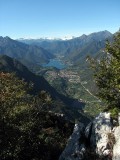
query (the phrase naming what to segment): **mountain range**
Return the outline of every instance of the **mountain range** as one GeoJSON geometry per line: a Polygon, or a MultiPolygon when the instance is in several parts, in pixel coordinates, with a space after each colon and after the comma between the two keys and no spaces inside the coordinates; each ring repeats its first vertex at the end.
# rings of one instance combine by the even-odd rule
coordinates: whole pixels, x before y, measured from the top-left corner
{"type": "Polygon", "coordinates": [[[41,47],[33,45],[28,45],[14,40],[8,37],[0,37],[0,55],[4,55],[3,54],[10,56],[9,57],[15,58],[22,62],[24,64],[28,66],[36,65],[38,64],[45,63],[49,62],[50,59],[55,57],[53,56],[55,55],[53,55],[49,52],[41,47]]]}
{"type": "Polygon", "coordinates": [[[27,44],[33,44],[44,48],[55,55],[59,56],[61,55],[65,57],[63,59],[67,61],[71,61],[73,63],[79,62],[84,56],[84,58],[88,55],[95,55],[101,52],[101,51],[105,46],[106,39],[110,39],[114,36],[108,31],[106,30],[104,31],[103,31],[92,33],[88,35],[83,34],[82,36],[75,38],[74,38],[70,40],[50,40],[42,39],[20,40],[22,39],[18,40],[27,44]]]}
{"type": "MultiPolygon", "coordinates": [[[[34,85],[33,92],[36,93],[43,90],[47,91],[56,102],[57,99],[57,110],[63,110],[66,112],[59,104],[62,104],[68,107],[67,111],[68,113],[71,106],[71,110],[77,105],[78,108],[84,107],[86,103],[82,103],[78,100],[71,96],[71,92],[68,96],[61,94],[65,91],[64,84],[66,84],[68,91],[73,92],[72,86],[74,89],[75,94],[76,92],[76,97],[78,97],[76,91],[76,86],[78,89],[78,93],[84,90],[80,84],[74,84],[66,82],[66,78],[57,78],[52,82],[53,86],[50,85],[42,76],[36,75],[29,71],[34,69],[35,73],[40,73],[41,67],[39,66],[43,63],[47,63],[51,59],[56,57],[60,57],[65,62],[72,62],[73,66],[71,68],[69,65],[69,70],[78,74],[81,82],[86,82],[85,86],[91,91],[95,91],[94,81],[92,84],[92,74],[90,70],[86,61],[86,55],[95,56],[100,56],[105,46],[106,38],[111,40],[113,36],[110,32],[106,31],[100,31],[102,32],[93,33],[89,35],[83,35],[79,37],[68,40],[31,40],[27,40],[25,43],[14,40],[8,37],[0,37],[0,71],[7,72],[15,72],[18,77],[25,79],[28,83],[32,82],[34,85]],[[58,86],[55,89],[54,86],[58,86]],[[71,90],[68,89],[71,87],[71,90]]],[[[68,72],[68,76],[75,75],[72,72],[71,75],[68,72]]],[[[53,69],[52,73],[54,78],[55,73],[53,69]]],[[[67,69],[66,71],[65,70],[67,76],[67,69]]],[[[85,94],[83,97],[84,98],[85,94]]]]}
{"type": "Polygon", "coordinates": [[[0,37],[0,55],[3,54],[7,55],[13,58],[15,58],[22,62],[25,65],[31,68],[34,66],[40,65],[44,63],[48,63],[50,59],[52,59],[56,57],[61,57],[62,55],[62,60],[64,61],[68,61],[74,64],[78,63],[79,64],[84,61],[87,55],[94,56],[96,56],[100,54],[103,50],[105,46],[106,40],[107,39],[112,39],[113,35],[108,31],[102,31],[100,32],[92,33],[88,35],[83,34],[82,36],[75,38],[70,39],[72,40],[63,40],[59,39],[55,40],[42,39],[24,39],[14,40],[8,37],[0,37]]]}

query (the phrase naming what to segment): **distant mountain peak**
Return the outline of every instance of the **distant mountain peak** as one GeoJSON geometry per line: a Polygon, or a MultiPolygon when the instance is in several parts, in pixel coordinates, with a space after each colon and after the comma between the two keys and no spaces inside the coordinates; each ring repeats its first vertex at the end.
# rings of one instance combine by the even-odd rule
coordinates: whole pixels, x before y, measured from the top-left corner
{"type": "Polygon", "coordinates": [[[52,58],[54,58],[53,54],[52,54],[46,50],[41,47],[39,47],[35,45],[28,45],[14,40],[8,37],[0,37],[0,55],[4,55],[3,54],[10,56],[9,57],[15,58],[19,60],[24,64],[27,65],[32,64],[32,65],[40,63],[45,63],[50,62],[48,61],[52,58]]]}
{"type": "Polygon", "coordinates": [[[49,40],[53,41],[56,40],[69,40],[77,37],[73,36],[64,36],[62,37],[46,37],[32,38],[23,38],[15,39],[19,41],[30,40],[46,40],[44,41],[49,40]]]}
{"type": "Polygon", "coordinates": [[[96,32],[94,32],[88,35],[101,35],[99,34],[104,35],[111,36],[112,34],[112,33],[106,30],[102,31],[96,32]]]}
{"type": "Polygon", "coordinates": [[[88,37],[86,36],[88,35],[84,34],[80,37],[88,37]]]}
{"type": "Polygon", "coordinates": [[[27,38],[21,38],[15,40],[26,42],[24,41],[37,41],[35,40],[44,41],[59,41],[70,40],[78,38],[83,39],[91,35],[93,36],[94,35],[101,35],[105,37],[113,36],[111,35],[113,34],[106,30],[103,31],[100,31],[91,33],[87,35],[85,34],[80,35],[82,36],[73,36],[69,35],[60,37],[43,37],[33,38],[27,37],[29,38],[25,37],[27,38]]]}
{"type": "Polygon", "coordinates": [[[10,37],[6,36],[6,37],[3,38],[7,39],[12,39],[10,37]]]}
{"type": "Polygon", "coordinates": [[[82,35],[78,38],[83,39],[84,39],[88,36],[85,34],[82,35]]]}

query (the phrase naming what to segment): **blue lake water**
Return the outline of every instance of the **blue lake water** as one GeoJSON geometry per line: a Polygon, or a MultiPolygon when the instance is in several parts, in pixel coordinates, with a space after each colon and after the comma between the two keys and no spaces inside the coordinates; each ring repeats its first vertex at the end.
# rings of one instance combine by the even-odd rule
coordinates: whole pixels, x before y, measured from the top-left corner
{"type": "Polygon", "coordinates": [[[63,62],[57,59],[51,59],[49,63],[41,65],[44,67],[56,67],[58,69],[63,69],[67,67],[63,62]]]}

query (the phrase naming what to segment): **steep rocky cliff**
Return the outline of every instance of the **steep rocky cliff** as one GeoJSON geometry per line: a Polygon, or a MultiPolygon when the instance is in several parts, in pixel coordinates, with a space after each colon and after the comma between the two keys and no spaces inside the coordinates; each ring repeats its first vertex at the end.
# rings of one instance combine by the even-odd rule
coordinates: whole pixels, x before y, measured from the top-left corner
{"type": "Polygon", "coordinates": [[[81,123],[79,123],[75,124],[74,130],[72,135],[71,136],[68,141],[68,143],[65,149],[61,155],[59,159],[60,160],[120,160],[120,115],[119,113],[118,120],[116,123],[112,121],[110,114],[105,112],[106,113],[101,113],[90,123],[86,127],[81,123]]]}

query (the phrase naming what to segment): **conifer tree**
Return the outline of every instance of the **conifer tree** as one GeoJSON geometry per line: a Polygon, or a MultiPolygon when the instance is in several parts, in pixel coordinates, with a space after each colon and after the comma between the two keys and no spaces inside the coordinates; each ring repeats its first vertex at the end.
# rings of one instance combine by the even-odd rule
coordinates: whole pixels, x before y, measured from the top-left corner
{"type": "Polygon", "coordinates": [[[120,108],[120,31],[117,33],[116,34],[114,38],[114,41],[112,42],[107,41],[106,45],[104,58],[102,58],[99,62],[98,60],[96,64],[95,62],[93,66],[94,70],[95,80],[98,87],[98,95],[101,99],[107,103],[108,110],[109,109],[113,108],[112,109],[116,107],[116,108],[120,108]]]}

